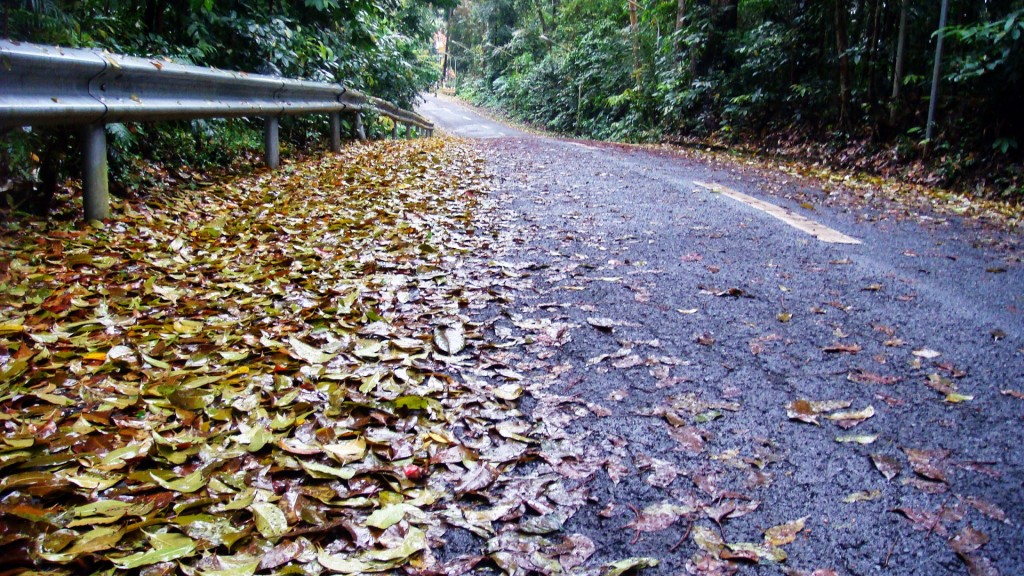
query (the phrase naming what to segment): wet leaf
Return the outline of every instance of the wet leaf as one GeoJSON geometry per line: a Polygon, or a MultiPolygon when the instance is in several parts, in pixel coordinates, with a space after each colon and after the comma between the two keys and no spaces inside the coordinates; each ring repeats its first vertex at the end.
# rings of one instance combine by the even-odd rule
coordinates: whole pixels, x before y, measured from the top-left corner
{"type": "Polygon", "coordinates": [[[875,467],[886,479],[891,480],[902,472],[902,466],[898,460],[893,457],[877,453],[871,455],[871,459],[875,467]]]}
{"type": "Polygon", "coordinates": [[[989,542],[989,537],[982,532],[968,525],[959,532],[949,539],[948,543],[952,549],[961,555],[969,555],[976,551],[989,542]]]}
{"type": "Polygon", "coordinates": [[[913,470],[919,475],[925,478],[945,483],[948,483],[947,466],[946,462],[950,453],[946,450],[922,450],[905,448],[904,452],[907,456],[913,470]]]}
{"type": "Polygon", "coordinates": [[[368,559],[379,561],[391,561],[404,559],[418,552],[427,548],[427,541],[425,532],[415,527],[410,527],[404,538],[399,546],[393,548],[382,550],[372,550],[365,553],[368,559]]]}
{"type": "Polygon", "coordinates": [[[835,422],[842,428],[847,429],[859,424],[875,415],[875,410],[872,405],[857,411],[845,411],[837,412],[827,415],[826,418],[835,422]]]}
{"type": "Polygon", "coordinates": [[[765,531],[764,537],[766,545],[776,547],[791,543],[796,539],[796,534],[803,530],[808,517],[803,517],[794,521],[784,524],[772,527],[765,531]]]}
{"type": "Polygon", "coordinates": [[[914,509],[907,507],[901,507],[894,510],[907,518],[913,525],[916,530],[937,534],[941,536],[947,536],[948,533],[944,525],[940,514],[918,509],[914,509]]]}
{"type": "Polygon", "coordinates": [[[458,494],[473,493],[481,491],[491,485],[497,477],[496,470],[490,466],[485,464],[479,464],[462,477],[461,481],[454,487],[454,491],[458,494]]]}
{"type": "Polygon", "coordinates": [[[441,351],[449,355],[455,355],[462,351],[465,347],[465,330],[461,323],[456,322],[437,326],[434,330],[434,345],[441,351]]]}
{"type": "Polygon", "coordinates": [[[878,439],[878,435],[848,435],[836,437],[836,442],[843,443],[854,443],[862,445],[869,445],[874,443],[878,439]]]}
{"type": "Polygon", "coordinates": [[[873,490],[869,491],[860,491],[852,493],[845,497],[844,496],[843,502],[848,503],[865,502],[875,500],[881,498],[882,494],[880,490],[873,490]]]}
{"type": "Polygon", "coordinates": [[[657,559],[648,557],[635,557],[612,562],[604,565],[603,576],[621,576],[630,572],[658,566],[660,562],[657,559]]]}
{"type": "Polygon", "coordinates": [[[249,508],[253,513],[257,530],[266,538],[271,539],[279,538],[288,532],[288,522],[284,512],[275,504],[267,502],[258,502],[250,505],[249,508]]]}
{"type": "Polygon", "coordinates": [[[856,354],[862,351],[862,347],[856,344],[843,344],[837,343],[823,348],[823,351],[827,353],[841,353],[856,354]]]}
{"type": "Polygon", "coordinates": [[[669,427],[669,434],[680,446],[684,450],[692,454],[696,454],[704,451],[705,441],[704,433],[698,428],[691,426],[684,426],[680,427],[669,427]]]}
{"type": "Polygon", "coordinates": [[[693,526],[691,533],[691,537],[693,541],[700,549],[704,550],[717,558],[726,545],[716,530],[705,526],[693,526]]]}
{"type": "Polygon", "coordinates": [[[195,542],[186,535],[175,533],[164,533],[149,536],[152,549],[123,557],[110,559],[118,569],[130,570],[145,566],[181,559],[193,555],[196,549],[195,542]]]}
{"type": "Polygon", "coordinates": [[[311,364],[323,364],[329,362],[335,355],[325,353],[319,349],[309,345],[290,335],[288,341],[291,348],[289,352],[295,357],[311,364]]]}
{"type": "Polygon", "coordinates": [[[320,549],[317,555],[317,562],[331,573],[350,574],[361,574],[368,573],[369,569],[369,565],[365,562],[352,558],[351,555],[343,554],[330,554],[320,549]]]}
{"type": "Polygon", "coordinates": [[[366,525],[383,530],[388,528],[398,523],[403,520],[408,512],[418,508],[403,503],[385,506],[373,512],[365,521],[366,525]]]}
{"type": "Polygon", "coordinates": [[[192,493],[197,491],[204,487],[207,481],[201,468],[197,470],[184,477],[168,481],[153,472],[149,474],[152,480],[159,485],[169,490],[182,493],[192,493]]]}

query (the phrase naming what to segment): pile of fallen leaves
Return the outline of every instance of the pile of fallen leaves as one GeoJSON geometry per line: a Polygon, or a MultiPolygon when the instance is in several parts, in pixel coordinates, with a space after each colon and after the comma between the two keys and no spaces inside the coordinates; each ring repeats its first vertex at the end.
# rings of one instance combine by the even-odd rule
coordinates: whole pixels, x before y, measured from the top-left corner
{"type": "Polygon", "coordinates": [[[119,207],[120,217],[98,229],[23,220],[0,231],[0,550],[7,572],[33,568],[59,574],[128,569],[148,574],[363,573],[396,569],[459,574],[483,562],[505,571],[538,570],[551,573],[578,567],[593,553],[594,544],[579,534],[548,540],[583,503],[550,468],[515,477],[507,473],[536,457],[538,440],[518,407],[522,376],[480,351],[522,344],[522,337],[489,344],[470,313],[501,297],[502,265],[477,256],[488,246],[477,206],[486,193],[481,159],[456,140],[436,139],[355,146],[339,155],[207,186],[198,191],[170,191],[119,207]],[[458,526],[486,540],[485,550],[443,551],[449,527],[458,526]]]}

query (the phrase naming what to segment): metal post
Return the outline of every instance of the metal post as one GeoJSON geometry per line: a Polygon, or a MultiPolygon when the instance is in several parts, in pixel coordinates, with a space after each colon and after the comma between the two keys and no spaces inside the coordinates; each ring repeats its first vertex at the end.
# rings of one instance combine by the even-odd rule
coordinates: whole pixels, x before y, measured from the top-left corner
{"type": "Polygon", "coordinates": [[[280,163],[279,132],[279,119],[276,117],[265,117],[264,135],[265,137],[265,163],[268,168],[275,169],[279,167],[280,163]]]}
{"type": "Polygon", "coordinates": [[[340,116],[340,112],[332,112],[330,115],[331,147],[332,152],[337,153],[341,151],[341,136],[340,132],[341,128],[340,116]]]}
{"type": "Polygon", "coordinates": [[[364,141],[367,139],[365,129],[363,124],[361,112],[356,111],[355,114],[355,132],[358,139],[364,141]]]}
{"type": "Polygon", "coordinates": [[[938,86],[940,80],[944,30],[946,26],[948,4],[948,0],[943,0],[941,6],[939,28],[937,32],[937,40],[933,72],[933,78],[929,106],[929,110],[926,131],[926,140],[931,141],[934,133],[936,107],[938,98],[938,86]]]}
{"type": "Polygon", "coordinates": [[[84,214],[86,221],[107,219],[110,215],[109,202],[108,171],[106,138],[104,123],[87,125],[83,131],[83,202],[84,214]]]}

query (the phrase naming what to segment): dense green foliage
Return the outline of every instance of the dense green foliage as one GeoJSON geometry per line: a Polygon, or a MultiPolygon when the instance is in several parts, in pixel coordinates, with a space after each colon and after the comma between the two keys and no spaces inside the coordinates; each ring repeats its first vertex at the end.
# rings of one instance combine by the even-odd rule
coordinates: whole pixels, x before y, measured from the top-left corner
{"type": "MultiPolygon", "coordinates": [[[[183,63],[329,82],[340,82],[408,108],[418,92],[438,79],[437,58],[430,53],[432,36],[436,31],[436,10],[449,8],[456,0],[149,0],[133,2],[113,0],[13,0],[0,7],[0,22],[4,38],[75,47],[102,47],[116,53],[145,56],[166,56],[183,63]]],[[[172,166],[200,167],[229,160],[237,155],[257,151],[262,147],[258,121],[234,120],[203,121],[108,127],[111,144],[112,174],[116,183],[130,187],[161,173],[154,160],[172,166]]],[[[53,186],[49,181],[74,173],[73,131],[36,131],[7,132],[0,150],[0,185],[12,178],[44,188],[53,186]]],[[[303,145],[324,140],[326,117],[286,118],[281,128],[286,144],[303,145]]],[[[8,201],[19,206],[31,193],[8,201]]]]}
{"type": "Polygon", "coordinates": [[[1002,175],[997,187],[1006,194],[1019,194],[1020,180],[1007,166],[1019,163],[1024,111],[1020,105],[1024,3],[1019,0],[950,0],[935,136],[929,146],[923,146],[941,2],[885,0],[583,0],[465,0],[452,16],[450,51],[461,75],[459,90],[472,99],[564,133],[614,139],[712,138],[777,146],[812,143],[834,156],[911,166],[920,158],[929,166],[922,177],[952,183],[999,165],[1002,175]]]}

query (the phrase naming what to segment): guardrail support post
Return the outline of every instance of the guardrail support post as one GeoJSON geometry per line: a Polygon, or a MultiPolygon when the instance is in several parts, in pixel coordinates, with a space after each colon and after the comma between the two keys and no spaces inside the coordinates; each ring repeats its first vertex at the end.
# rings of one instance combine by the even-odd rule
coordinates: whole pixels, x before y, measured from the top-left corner
{"type": "Polygon", "coordinates": [[[354,130],[358,139],[364,141],[367,139],[365,129],[363,124],[361,112],[357,111],[355,114],[355,126],[354,130]]]}
{"type": "Polygon", "coordinates": [[[86,126],[83,131],[83,202],[84,214],[86,221],[107,219],[110,215],[109,206],[109,195],[107,149],[104,123],[98,123],[86,126]]]}
{"type": "Polygon", "coordinates": [[[279,167],[280,163],[279,132],[279,119],[276,117],[265,117],[264,135],[265,139],[265,163],[268,168],[275,169],[279,167]]]}
{"type": "Polygon", "coordinates": [[[340,112],[332,112],[330,115],[331,147],[332,152],[337,153],[341,152],[341,136],[340,129],[341,131],[340,112]]]}

